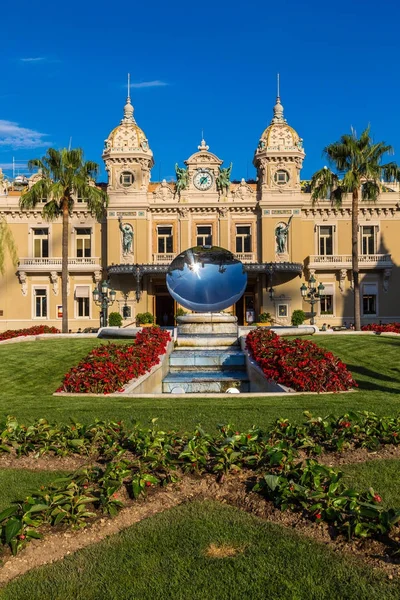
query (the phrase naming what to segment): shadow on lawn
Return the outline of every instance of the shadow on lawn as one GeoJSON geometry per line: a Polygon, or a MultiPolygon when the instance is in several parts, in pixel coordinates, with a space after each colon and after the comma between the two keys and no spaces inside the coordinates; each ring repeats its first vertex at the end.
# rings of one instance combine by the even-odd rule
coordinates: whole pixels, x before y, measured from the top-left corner
{"type": "MultiPolygon", "coordinates": [[[[400,379],[396,376],[391,377],[358,365],[347,364],[347,368],[354,374],[360,390],[377,390],[390,393],[400,394],[400,379]],[[388,387],[381,385],[377,382],[363,379],[359,380],[356,376],[357,374],[373,380],[378,380],[392,383],[394,387],[388,387]]],[[[396,367],[394,370],[399,371],[396,367]]]]}

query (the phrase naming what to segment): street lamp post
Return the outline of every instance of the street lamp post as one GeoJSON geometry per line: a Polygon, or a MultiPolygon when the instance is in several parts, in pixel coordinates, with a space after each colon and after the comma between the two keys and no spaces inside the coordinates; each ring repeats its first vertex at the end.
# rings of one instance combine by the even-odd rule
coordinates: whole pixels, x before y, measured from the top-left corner
{"type": "Polygon", "coordinates": [[[314,306],[321,298],[322,293],[324,289],[322,282],[316,288],[316,280],[313,275],[312,275],[308,282],[308,287],[303,283],[300,289],[303,300],[311,304],[311,325],[315,325],[315,318],[316,312],[314,312],[314,306]]]}
{"type": "Polygon", "coordinates": [[[114,303],[116,298],[116,294],[115,290],[111,289],[108,282],[105,280],[101,283],[100,291],[99,288],[95,288],[92,293],[94,301],[96,305],[101,307],[100,322],[100,327],[106,327],[108,323],[108,307],[114,303]]]}

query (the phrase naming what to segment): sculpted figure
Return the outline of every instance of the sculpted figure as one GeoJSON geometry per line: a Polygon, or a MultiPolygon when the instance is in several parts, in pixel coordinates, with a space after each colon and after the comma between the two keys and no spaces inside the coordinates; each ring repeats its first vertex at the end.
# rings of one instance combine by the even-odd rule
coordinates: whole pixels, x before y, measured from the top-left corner
{"type": "Polygon", "coordinates": [[[275,233],[277,245],[277,254],[284,254],[287,250],[287,236],[293,215],[291,215],[288,221],[287,225],[283,224],[279,224],[275,229],[275,233]]]}
{"type": "Polygon", "coordinates": [[[189,180],[189,174],[187,169],[178,167],[180,166],[176,162],[175,169],[177,181],[176,188],[176,193],[180,194],[182,190],[183,190],[188,186],[189,180]]]}
{"type": "Polygon", "coordinates": [[[226,195],[227,195],[230,187],[230,178],[232,167],[232,162],[228,168],[223,168],[219,167],[219,174],[216,180],[217,189],[222,193],[226,195]]]}
{"type": "Polygon", "coordinates": [[[128,254],[132,252],[133,236],[133,229],[131,225],[127,224],[123,225],[121,216],[119,219],[119,228],[122,233],[122,247],[124,255],[128,254]]]}

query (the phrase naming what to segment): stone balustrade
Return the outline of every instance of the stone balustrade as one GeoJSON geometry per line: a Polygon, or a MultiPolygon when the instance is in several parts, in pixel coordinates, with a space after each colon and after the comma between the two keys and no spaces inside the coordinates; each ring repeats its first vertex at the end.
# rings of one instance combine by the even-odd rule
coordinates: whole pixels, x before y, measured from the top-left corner
{"type": "MultiPolygon", "coordinates": [[[[316,269],[332,270],[344,268],[351,269],[352,263],[352,258],[350,254],[346,255],[310,255],[306,261],[307,268],[316,269]]],[[[359,255],[358,260],[360,268],[364,269],[368,268],[373,269],[380,268],[385,269],[393,266],[392,259],[390,254],[370,254],[366,255],[359,255]]]]}
{"type": "MultiPolygon", "coordinates": [[[[24,257],[19,260],[18,270],[27,272],[38,271],[61,271],[62,265],[62,257],[39,257],[41,258],[33,257],[24,257]]],[[[72,272],[75,271],[80,271],[93,272],[101,269],[100,258],[96,257],[68,257],[68,270],[72,272]]]]}

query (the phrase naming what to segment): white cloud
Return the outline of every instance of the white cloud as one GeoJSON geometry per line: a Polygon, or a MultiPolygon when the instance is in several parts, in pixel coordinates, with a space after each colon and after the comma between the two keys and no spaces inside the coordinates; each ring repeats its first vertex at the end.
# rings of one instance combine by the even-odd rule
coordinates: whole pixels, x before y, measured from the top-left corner
{"type": "Polygon", "coordinates": [[[15,149],[28,148],[34,148],[44,146],[49,146],[51,143],[43,139],[47,134],[38,132],[31,129],[22,127],[17,123],[5,120],[0,120],[0,147],[10,147],[15,149]]]}
{"type": "Polygon", "coordinates": [[[29,57],[27,58],[20,58],[20,61],[23,62],[29,63],[40,62],[46,61],[46,58],[44,57],[29,57]]]}
{"type": "Polygon", "coordinates": [[[148,81],[137,83],[131,83],[130,87],[133,89],[137,89],[153,87],[161,87],[166,86],[169,84],[160,80],[154,80],[152,81],[148,81]]]}

